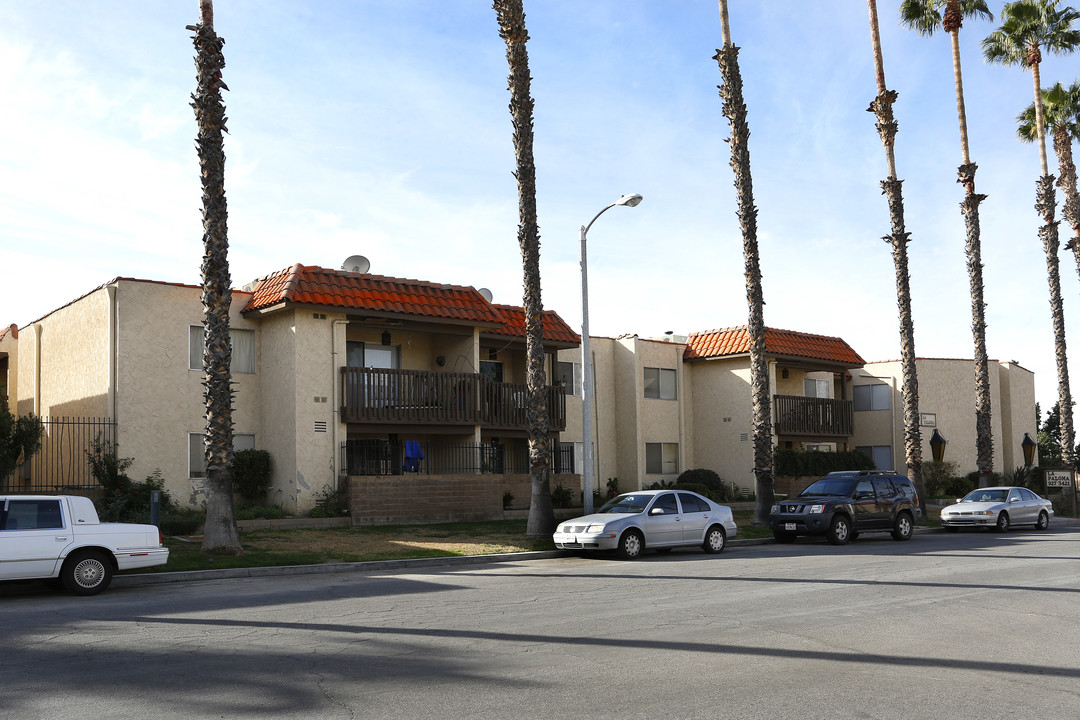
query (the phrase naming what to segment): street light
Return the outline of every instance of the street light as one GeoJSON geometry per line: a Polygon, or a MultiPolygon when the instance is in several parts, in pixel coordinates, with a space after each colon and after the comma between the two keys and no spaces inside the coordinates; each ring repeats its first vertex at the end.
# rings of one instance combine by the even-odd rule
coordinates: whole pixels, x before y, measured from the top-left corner
{"type": "Polygon", "coordinates": [[[636,193],[624,195],[598,212],[587,225],[581,226],[580,234],[582,292],[582,342],[583,392],[582,412],[583,458],[582,466],[584,514],[591,514],[593,510],[593,490],[592,405],[593,386],[589,344],[588,301],[587,263],[586,240],[588,231],[596,220],[605,212],[615,206],[635,207],[644,199],[641,195],[636,193]]]}

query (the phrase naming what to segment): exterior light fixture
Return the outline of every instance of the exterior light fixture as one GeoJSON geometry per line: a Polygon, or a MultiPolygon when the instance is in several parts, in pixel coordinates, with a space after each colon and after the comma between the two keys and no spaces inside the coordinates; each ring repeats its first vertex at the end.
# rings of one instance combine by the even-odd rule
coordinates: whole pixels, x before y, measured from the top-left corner
{"type": "Polygon", "coordinates": [[[934,462],[942,462],[947,441],[935,428],[929,442],[931,449],[934,462]]]}
{"type": "Polygon", "coordinates": [[[1031,439],[1028,433],[1025,433],[1021,446],[1023,453],[1025,467],[1030,467],[1033,465],[1035,452],[1037,448],[1037,443],[1031,439]]]}

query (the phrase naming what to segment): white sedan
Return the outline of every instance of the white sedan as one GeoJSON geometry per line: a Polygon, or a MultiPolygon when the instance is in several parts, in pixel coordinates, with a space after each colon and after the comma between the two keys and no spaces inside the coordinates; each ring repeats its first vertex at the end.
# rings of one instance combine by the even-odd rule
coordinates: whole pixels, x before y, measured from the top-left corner
{"type": "Polygon", "coordinates": [[[553,536],[556,548],[576,550],[616,550],[623,559],[637,558],[645,548],[664,550],[679,546],[701,546],[706,552],[719,553],[724,549],[727,539],[736,537],[737,529],[729,507],[719,505],[696,493],[683,490],[646,490],[620,495],[607,502],[594,514],[565,521],[559,524],[553,536]]]}
{"type": "Polygon", "coordinates": [[[1002,532],[1008,531],[1014,525],[1029,525],[1039,530],[1047,529],[1054,512],[1050,501],[1023,487],[1003,486],[976,489],[955,503],[942,509],[940,518],[943,529],[954,531],[961,527],[987,527],[1002,532]]]}

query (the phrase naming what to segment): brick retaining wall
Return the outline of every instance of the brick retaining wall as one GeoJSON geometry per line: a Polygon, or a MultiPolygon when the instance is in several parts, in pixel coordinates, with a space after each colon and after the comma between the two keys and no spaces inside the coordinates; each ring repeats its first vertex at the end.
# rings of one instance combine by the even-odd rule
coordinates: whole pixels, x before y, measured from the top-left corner
{"type": "Polygon", "coordinates": [[[514,495],[511,508],[528,508],[531,492],[531,476],[521,474],[505,475],[479,475],[445,476],[413,475],[348,477],[350,512],[353,525],[413,524],[504,519],[503,496],[506,491],[514,495]]]}

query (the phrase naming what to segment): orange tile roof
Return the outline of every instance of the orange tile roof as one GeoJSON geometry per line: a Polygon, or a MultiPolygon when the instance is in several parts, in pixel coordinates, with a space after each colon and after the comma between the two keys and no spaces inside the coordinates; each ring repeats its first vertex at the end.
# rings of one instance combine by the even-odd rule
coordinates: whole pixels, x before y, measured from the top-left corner
{"type": "MultiPolygon", "coordinates": [[[[806,358],[831,362],[854,367],[862,366],[866,362],[841,338],[809,334],[792,331],[766,328],[766,352],[771,355],[806,358]]],[[[749,335],[747,326],[732,328],[692,333],[688,337],[684,360],[695,360],[749,354],[749,335]]]]}
{"type": "MultiPolygon", "coordinates": [[[[571,329],[554,310],[545,310],[543,314],[543,338],[545,343],[564,344],[575,346],[580,345],[580,336],[571,329]]],[[[525,312],[524,307],[498,304],[493,305],[506,321],[500,328],[485,331],[491,334],[525,338],[525,312]]]]}
{"type": "Polygon", "coordinates": [[[13,338],[16,339],[18,338],[18,328],[16,324],[11,324],[11,325],[0,330],[0,339],[2,339],[10,332],[13,338]]]}
{"type": "Polygon", "coordinates": [[[505,319],[475,288],[335,270],[298,264],[258,280],[251,298],[243,309],[244,313],[268,309],[285,304],[302,304],[435,318],[453,321],[501,326],[505,319]]]}

